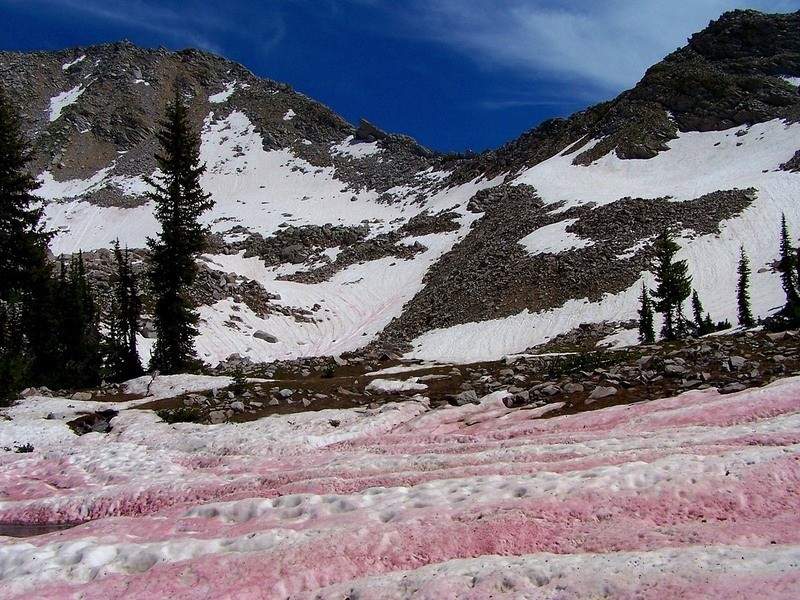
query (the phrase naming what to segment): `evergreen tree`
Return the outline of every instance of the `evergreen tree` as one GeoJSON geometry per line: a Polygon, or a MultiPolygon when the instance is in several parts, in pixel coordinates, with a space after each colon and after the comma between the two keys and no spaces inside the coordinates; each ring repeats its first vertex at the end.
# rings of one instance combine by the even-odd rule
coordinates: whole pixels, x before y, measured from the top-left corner
{"type": "Polygon", "coordinates": [[[749,290],[749,280],[750,272],[749,261],[743,245],[740,250],[740,258],[737,270],[739,277],[737,286],[738,319],[740,326],[748,328],[753,327],[755,323],[751,308],[749,290]]]}
{"type": "Polygon", "coordinates": [[[692,298],[691,300],[695,326],[697,330],[698,334],[702,335],[706,333],[705,328],[707,322],[704,318],[703,311],[703,307],[698,294],[696,290],[692,290],[692,298]]]}
{"type": "Polygon", "coordinates": [[[781,222],[780,251],[780,258],[778,269],[781,275],[782,284],[787,298],[787,302],[791,305],[797,305],[800,301],[800,295],[798,294],[796,268],[796,258],[789,233],[785,215],[784,213],[781,222]]]}
{"type": "Polygon", "coordinates": [[[116,268],[116,280],[113,287],[106,342],[106,368],[110,381],[123,381],[140,375],[143,371],[138,354],[136,338],[139,331],[139,321],[141,306],[136,278],[132,270],[130,255],[127,247],[123,254],[117,238],[114,243],[114,253],[116,268]]]}
{"type": "Polygon", "coordinates": [[[662,329],[662,336],[668,340],[673,340],[684,334],[686,329],[686,323],[683,314],[683,303],[689,296],[691,292],[691,276],[688,272],[688,265],[685,260],[675,261],[674,257],[680,248],[672,239],[669,233],[665,229],[656,239],[653,244],[654,258],[654,274],[657,285],[653,295],[657,301],[654,306],[656,311],[664,315],[664,323],[662,329]]]}
{"type": "Polygon", "coordinates": [[[156,206],[155,215],[162,227],[158,240],[148,239],[150,258],[148,276],[155,299],[153,318],[157,339],[152,355],[150,368],[165,373],[174,373],[188,370],[196,360],[193,339],[197,333],[196,325],[198,318],[189,301],[188,291],[195,279],[197,271],[195,257],[203,250],[205,230],[198,222],[200,215],[213,206],[213,202],[200,186],[200,178],[206,167],[199,164],[199,136],[190,126],[187,108],[176,85],[174,101],[168,105],[165,118],[157,137],[163,151],[155,157],[162,175],[148,182],[155,190],[149,194],[156,206]]]}
{"type": "Polygon", "coordinates": [[[647,287],[643,283],[641,294],[639,298],[640,302],[640,308],[638,312],[640,318],[639,323],[639,341],[647,344],[655,342],[654,317],[652,302],[647,287]]]}
{"type": "Polygon", "coordinates": [[[37,377],[49,385],[60,387],[84,387],[96,384],[99,380],[101,361],[100,337],[98,327],[98,311],[87,280],[82,253],[71,259],[68,265],[62,256],[58,280],[53,280],[51,292],[54,307],[56,344],[50,357],[51,363],[40,367],[37,372],[37,377]]]}
{"type": "Polygon", "coordinates": [[[51,316],[47,313],[48,305],[46,299],[51,271],[47,258],[47,247],[50,235],[44,232],[41,221],[42,209],[35,206],[38,200],[34,193],[39,185],[26,168],[32,157],[27,143],[22,134],[18,116],[10,104],[4,92],[0,87],[0,394],[31,382],[31,370],[37,354],[42,358],[51,340],[48,327],[51,316]]]}

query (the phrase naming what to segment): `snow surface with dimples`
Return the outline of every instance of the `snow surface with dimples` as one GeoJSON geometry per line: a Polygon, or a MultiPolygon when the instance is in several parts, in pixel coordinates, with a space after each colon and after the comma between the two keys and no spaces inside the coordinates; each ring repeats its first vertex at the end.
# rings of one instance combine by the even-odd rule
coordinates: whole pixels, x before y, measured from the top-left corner
{"type": "MultiPolygon", "coordinates": [[[[481,404],[431,410],[425,398],[373,409],[330,410],[272,417],[249,423],[210,425],[161,423],[151,412],[121,408],[110,433],[75,436],[64,424],[76,411],[103,408],[103,403],[33,397],[5,411],[10,418],[0,430],[0,446],[30,441],[37,447],[31,454],[0,453],[0,521],[50,522],[95,519],[72,529],[26,539],[0,538],[0,595],[10,598],[53,597],[110,598],[174,597],[299,598],[398,598],[641,597],[739,595],[746,597],[795,598],[800,589],[800,381],[797,377],[725,397],[712,390],[690,392],[677,397],[547,419],[557,405],[534,410],[506,409],[500,392],[483,398],[481,404]]],[[[221,384],[215,379],[164,377],[152,390],[202,390],[221,384]]],[[[147,385],[143,378],[131,390],[147,385]]]]}

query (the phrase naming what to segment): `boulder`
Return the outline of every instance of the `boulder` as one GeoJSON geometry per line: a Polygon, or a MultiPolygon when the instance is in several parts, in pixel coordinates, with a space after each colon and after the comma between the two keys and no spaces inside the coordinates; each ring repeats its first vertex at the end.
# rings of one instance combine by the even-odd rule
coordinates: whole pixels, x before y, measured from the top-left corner
{"type": "Polygon", "coordinates": [[[278,338],[262,330],[257,330],[253,335],[254,338],[262,340],[268,343],[276,343],[279,341],[278,338]]]}

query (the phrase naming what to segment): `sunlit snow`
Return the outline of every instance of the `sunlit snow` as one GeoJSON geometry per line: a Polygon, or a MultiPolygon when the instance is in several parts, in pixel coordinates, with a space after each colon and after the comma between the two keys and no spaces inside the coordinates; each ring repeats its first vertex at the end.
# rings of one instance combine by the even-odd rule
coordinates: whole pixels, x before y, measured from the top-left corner
{"type": "Polygon", "coordinates": [[[71,89],[61,93],[50,99],[49,110],[49,120],[52,122],[56,121],[61,115],[62,111],[67,107],[77,101],[80,96],[85,92],[86,88],[82,85],[78,85],[71,89]]]}
{"type": "MultiPolygon", "coordinates": [[[[639,597],[764,597],[794,597],[800,583],[799,494],[800,379],[795,378],[724,397],[714,390],[547,419],[559,403],[533,410],[507,409],[501,391],[482,398],[480,404],[431,410],[426,398],[370,408],[310,412],[221,425],[166,424],[149,411],[131,410],[124,404],[31,397],[3,411],[9,418],[0,429],[0,518],[4,522],[90,521],[72,529],[25,539],[0,538],[0,595],[6,598],[109,597],[165,597],[428,598],[639,597]],[[119,410],[109,434],[92,433],[77,437],[65,424],[77,414],[108,408],[119,410]],[[16,455],[2,447],[33,442],[34,452],[16,455]]],[[[209,389],[226,382],[212,378],[173,377],[135,380],[128,389],[162,393],[209,389]]]]}

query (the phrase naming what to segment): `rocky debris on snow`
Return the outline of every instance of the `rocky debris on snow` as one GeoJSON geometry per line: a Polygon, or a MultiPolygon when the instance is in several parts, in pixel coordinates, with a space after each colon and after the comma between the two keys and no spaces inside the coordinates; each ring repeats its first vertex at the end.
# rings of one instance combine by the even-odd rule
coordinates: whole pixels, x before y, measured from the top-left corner
{"type": "Polygon", "coordinates": [[[599,302],[605,294],[615,294],[631,287],[649,266],[651,250],[645,242],[666,228],[677,226],[700,235],[718,233],[720,223],[743,212],[755,200],[755,189],[712,192],[692,201],[671,202],[669,198],[643,199],[624,198],[608,205],[574,207],[562,212],[554,210],[554,205],[545,206],[533,187],[526,185],[500,185],[477,192],[469,202],[470,209],[484,213],[463,240],[434,264],[425,276],[425,286],[404,308],[403,313],[385,328],[374,344],[402,345],[430,330],[515,315],[525,310],[536,312],[560,307],[570,299],[586,298],[591,302],[599,302]],[[593,243],[588,246],[555,254],[550,252],[531,254],[517,241],[545,226],[568,220],[574,221],[565,230],[593,243]]]}

